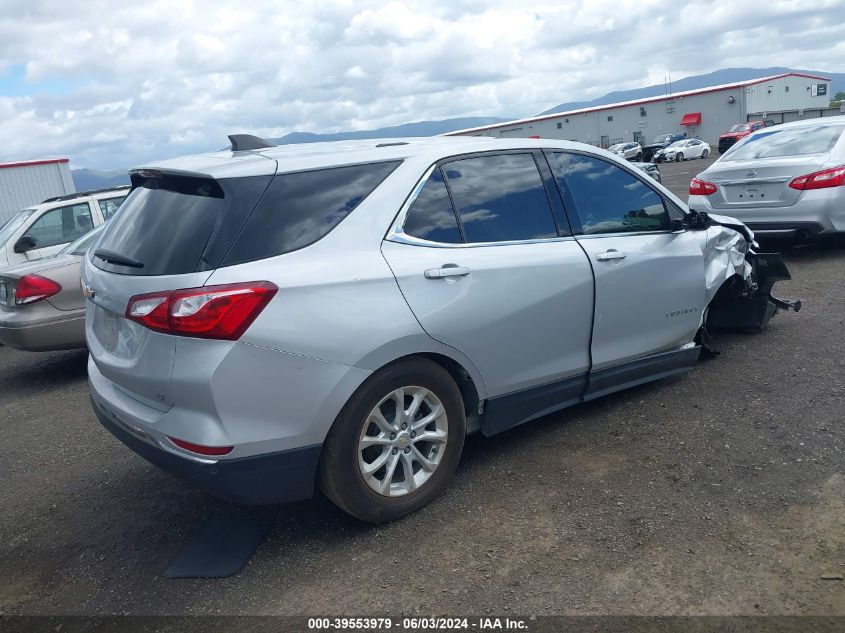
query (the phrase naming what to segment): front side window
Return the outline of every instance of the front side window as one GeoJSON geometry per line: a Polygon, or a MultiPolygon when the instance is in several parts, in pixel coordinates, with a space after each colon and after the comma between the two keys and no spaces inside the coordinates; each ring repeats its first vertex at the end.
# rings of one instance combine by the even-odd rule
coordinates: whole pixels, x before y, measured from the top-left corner
{"type": "Polygon", "coordinates": [[[655,231],[669,229],[669,218],[661,197],[639,178],[617,166],[599,159],[584,155],[556,152],[550,154],[550,165],[560,188],[569,191],[575,204],[585,234],[655,231]]]}
{"type": "Polygon", "coordinates": [[[490,155],[456,160],[442,166],[463,228],[466,241],[472,243],[526,240],[557,237],[557,230],[543,183],[533,156],[529,153],[490,155]]]}
{"type": "Polygon", "coordinates": [[[439,168],[435,168],[417,197],[411,205],[405,220],[403,230],[405,234],[425,240],[443,243],[462,243],[461,235],[457,220],[443,177],[439,168]]]}
{"type": "Polygon", "coordinates": [[[836,144],[845,128],[841,125],[819,125],[817,126],[804,126],[792,128],[776,128],[760,132],[754,136],[748,137],[742,143],[737,145],[720,160],[726,161],[733,161],[801,155],[807,155],[824,153],[830,151],[836,144]]]}
{"type": "Polygon", "coordinates": [[[125,198],[125,197],[99,199],[98,201],[104,220],[110,219],[115,213],[125,198]]]}
{"type": "Polygon", "coordinates": [[[90,207],[87,202],[56,208],[48,211],[35,221],[25,234],[35,240],[38,248],[42,248],[70,242],[80,237],[92,229],[93,225],[90,207]]]}

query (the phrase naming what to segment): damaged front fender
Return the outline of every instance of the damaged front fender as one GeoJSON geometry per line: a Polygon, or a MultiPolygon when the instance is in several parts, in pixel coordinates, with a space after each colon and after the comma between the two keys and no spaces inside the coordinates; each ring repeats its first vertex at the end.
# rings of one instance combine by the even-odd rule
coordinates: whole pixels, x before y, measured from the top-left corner
{"type": "Polygon", "coordinates": [[[785,301],[771,295],[773,285],[778,281],[792,279],[780,253],[757,253],[752,249],[758,246],[750,229],[734,218],[692,212],[690,220],[691,228],[706,229],[706,238],[703,247],[705,258],[705,289],[707,310],[703,326],[708,330],[729,330],[760,331],[780,309],[798,311],[802,305],[800,301],[785,301]]]}

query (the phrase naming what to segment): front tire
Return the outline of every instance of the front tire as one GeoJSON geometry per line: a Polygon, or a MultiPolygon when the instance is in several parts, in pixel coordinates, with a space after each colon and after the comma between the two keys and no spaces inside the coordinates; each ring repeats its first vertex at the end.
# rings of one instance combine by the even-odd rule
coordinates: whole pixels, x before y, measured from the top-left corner
{"type": "Polygon", "coordinates": [[[363,521],[381,523],[398,519],[425,506],[445,489],[459,461],[466,433],[466,419],[460,391],[448,372],[434,362],[420,357],[396,362],[374,373],[352,396],[335,421],[325,441],[319,472],[320,486],[327,497],[341,509],[363,521]]]}
{"type": "Polygon", "coordinates": [[[676,161],[679,162],[683,161],[684,160],[684,156],[683,153],[678,153],[676,156],[676,161]]]}

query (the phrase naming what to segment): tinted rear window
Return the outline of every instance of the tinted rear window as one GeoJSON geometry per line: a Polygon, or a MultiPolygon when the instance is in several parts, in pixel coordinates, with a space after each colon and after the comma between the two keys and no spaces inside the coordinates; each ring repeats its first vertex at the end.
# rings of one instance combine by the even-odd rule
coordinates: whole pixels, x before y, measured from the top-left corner
{"type": "Polygon", "coordinates": [[[829,152],[836,144],[845,126],[829,125],[805,126],[793,128],[777,128],[759,132],[737,145],[723,157],[721,161],[731,161],[815,154],[829,152]]]}
{"type": "Polygon", "coordinates": [[[348,215],[399,165],[399,161],[348,166],[279,175],[275,177],[226,256],[222,265],[231,265],[271,257],[303,248],[322,238],[348,215]]]}
{"type": "Polygon", "coordinates": [[[96,249],[103,257],[94,256],[93,261],[98,267],[121,274],[142,275],[160,275],[183,274],[269,257],[307,246],[324,236],[359,204],[400,162],[390,162],[276,175],[214,180],[210,179],[162,176],[145,178],[133,177],[135,187],[112,219],[96,249]],[[119,264],[121,258],[143,264],[135,267],[119,264]],[[109,253],[121,256],[106,260],[109,253]]]}
{"type": "Polygon", "coordinates": [[[224,204],[223,190],[217,182],[208,179],[188,178],[146,178],[124,201],[118,214],[110,221],[96,252],[109,251],[139,262],[144,266],[133,268],[114,266],[95,256],[94,261],[98,266],[117,272],[140,275],[180,274],[195,271],[224,204]]]}

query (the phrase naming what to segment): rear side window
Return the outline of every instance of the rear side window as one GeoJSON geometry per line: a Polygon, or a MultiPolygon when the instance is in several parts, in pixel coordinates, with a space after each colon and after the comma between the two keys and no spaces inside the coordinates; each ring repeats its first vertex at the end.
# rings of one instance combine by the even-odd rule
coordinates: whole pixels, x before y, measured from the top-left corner
{"type": "Polygon", "coordinates": [[[334,228],[378,186],[400,163],[399,161],[348,166],[279,175],[275,177],[226,256],[222,265],[231,265],[275,256],[299,249],[318,241],[334,228]]]}
{"type": "Polygon", "coordinates": [[[660,196],[636,176],[611,163],[589,156],[556,152],[550,154],[549,163],[561,189],[568,190],[574,201],[585,234],[652,231],[669,229],[669,217],[660,196]]]}
{"type": "Polygon", "coordinates": [[[557,230],[542,180],[532,154],[514,154],[490,155],[458,160],[442,165],[468,243],[495,242],[557,237],[557,230]]]}
{"type": "Polygon", "coordinates": [[[425,240],[443,243],[460,243],[462,239],[456,216],[450,200],[446,186],[439,168],[435,168],[431,175],[424,185],[420,193],[411,205],[405,220],[403,230],[405,234],[425,240]]]}
{"type": "Polygon", "coordinates": [[[777,128],[759,133],[746,139],[723,156],[722,161],[737,161],[764,158],[771,158],[798,155],[818,154],[830,151],[836,144],[840,137],[845,126],[829,125],[805,126],[793,128],[777,128]]]}

